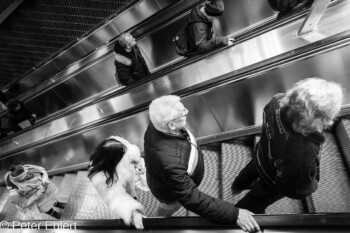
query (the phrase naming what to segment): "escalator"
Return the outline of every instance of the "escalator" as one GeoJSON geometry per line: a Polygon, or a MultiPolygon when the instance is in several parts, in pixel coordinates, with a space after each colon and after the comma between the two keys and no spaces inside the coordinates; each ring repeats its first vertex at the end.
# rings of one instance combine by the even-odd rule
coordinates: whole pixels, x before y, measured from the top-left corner
{"type": "MultiPolygon", "coordinates": [[[[59,187],[59,200],[68,203],[62,214],[62,220],[66,222],[76,222],[78,231],[121,230],[134,230],[123,225],[121,221],[115,220],[86,177],[87,163],[89,156],[98,142],[111,135],[120,135],[143,148],[143,135],[148,124],[148,105],[153,99],[165,94],[175,94],[180,95],[185,106],[189,109],[188,126],[203,147],[206,170],[204,180],[199,188],[204,192],[235,204],[245,193],[232,197],[230,186],[236,175],[250,160],[256,137],[260,131],[262,109],[275,93],[287,91],[296,81],[315,76],[341,83],[345,89],[350,89],[350,69],[346,66],[350,61],[350,25],[346,24],[350,9],[350,0],[339,0],[332,3],[320,22],[316,33],[297,38],[296,33],[303,18],[296,18],[249,38],[242,39],[235,46],[218,50],[183,62],[179,67],[166,69],[161,75],[127,88],[123,88],[116,92],[112,91],[92,98],[88,105],[33,127],[0,142],[0,182],[4,185],[2,178],[11,163],[32,164],[43,166],[48,170],[53,182],[59,187]]],[[[311,196],[302,201],[285,198],[272,205],[266,211],[266,215],[255,216],[265,232],[350,232],[350,184],[349,180],[350,156],[350,101],[349,92],[345,92],[345,104],[342,109],[337,126],[325,132],[326,140],[321,153],[321,178],[318,190],[311,196]]],[[[150,217],[144,220],[146,230],[163,232],[192,230],[198,232],[239,230],[237,226],[225,226],[212,223],[182,208],[176,213],[174,218],[159,219],[150,217]]],[[[0,220],[27,222],[8,201],[8,192],[3,185],[0,189],[0,220]]],[[[152,216],[157,206],[155,198],[148,192],[138,191],[139,201],[144,204],[147,216],[152,216]]],[[[43,213],[41,222],[52,219],[43,213]]],[[[18,228],[7,232],[21,232],[18,228]]],[[[49,228],[53,228],[52,222],[49,228]]]]}
{"type": "MultiPolygon", "coordinates": [[[[139,84],[131,88],[127,88],[116,96],[102,100],[80,110],[42,125],[31,128],[0,143],[2,159],[27,157],[31,154],[47,154],[45,147],[49,147],[54,144],[53,156],[57,156],[56,151],[72,165],[86,159],[77,155],[72,159],[75,149],[68,151],[57,144],[63,143],[67,148],[76,148],[70,143],[78,143],[81,150],[80,154],[86,153],[84,147],[86,142],[87,151],[91,151],[91,145],[95,145],[98,137],[82,136],[96,134],[101,138],[117,132],[128,139],[135,142],[142,148],[142,139],[138,136],[143,134],[147,119],[147,107],[150,101],[164,94],[174,93],[184,97],[184,101],[189,103],[197,116],[209,115],[207,119],[196,119],[197,123],[193,124],[197,136],[204,136],[257,124],[261,121],[259,113],[261,106],[267,102],[275,92],[282,92],[294,82],[309,76],[317,76],[342,83],[345,87],[349,85],[346,78],[348,71],[342,64],[348,60],[349,46],[349,25],[336,23],[346,16],[350,6],[349,1],[337,1],[330,6],[319,25],[317,33],[322,33],[324,39],[320,40],[314,38],[315,42],[302,38],[291,37],[297,31],[302,18],[267,32],[231,47],[212,52],[202,57],[195,58],[189,63],[164,75],[139,84]],[[228,122],[225,106],[229,106],[232,120],[228,122]],[[240,102],[239,98],[245,98],[245,103],[240,102]],[[213,125],[206,129],[203,125],[213,125]],[[196,105],[206,108],[201,110],[196,105]],[[336,70],[335,76],[331,69],[336,70]],[[223,104],[218,106],[215,101],[223,104]],[[234,109],[240,109],[236,113],[234,109]]],[[[66,166],[68,163],[57,166],[66,166]]]]}
{"type": "MultiPolygon", "coordinates": [[[[256,218],[264,232],[345,232],[350,230],[350,195],[350,178],[348,170],[346,150],[350,151],[350,144],[339,146],[338,141],[350,140],[350,118],[342,118],[337,126],[325,133],[326,141],[321,152],[321,162],[320,166],[321,176],[318,190],[305,200],[295,200],[284,198],[268,207],[265,215],[257,215],[256,218]],[[310,208],[310,199],[313,203],[313,208],[310,208]]],[[[102,230],[113,229],[134,229],[126,226],[119,220],[115,220],[87,177],[86,165],[76,170],[61,173],[53,171],[49,171],[51,179],[59,189],[59,201],[67,203],[60,219],[67,224],[75,224],[76,229],[90,231],[98,229],[102,230]]],[[[233,132],[231,140],[218,141],[217,137],[197,139],[201,143],[210,140],[211,144],[201,145],[204,158],[206,172],[199,189],[212,196],[235,204],[247,191],[235,196],[231,194],[230,186],[238,172],[250,161],[257,130],[254,134],[247,132],[236,138],[233,132]]],[[[150,192],[137,190],[138,199],[145,207],[145,212],[148,217],[144,221],[146,230],[166,231],[173,230],[179,231],[189,229],[196,231],[225,231],[237,229],[235,225],[228,226],[211,222],[192,213],[182,208],[171,218],[151,218],[157,207],[157,202],[150,192]]],[[[40,219],[28,222],[7,199],[9,194],[5,187],[0,187],[0,211],[1,221],[6,221],[18,228],[20,223],[28,224],[39,223],[48,228],[54,228],[54,219],[46,214],[42,214],[40,219]]]]}

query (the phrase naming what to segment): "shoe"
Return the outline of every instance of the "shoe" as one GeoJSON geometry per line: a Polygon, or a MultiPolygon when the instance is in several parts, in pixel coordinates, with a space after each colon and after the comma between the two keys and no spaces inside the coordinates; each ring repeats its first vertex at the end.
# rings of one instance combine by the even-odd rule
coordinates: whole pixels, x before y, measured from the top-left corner
{"type": "Polygon", "coordinates": [[[62,213],[59,213],[55,211],[50,215],[53,217],[57,219],[60,219],[62,215],[62,213]]]}
{"type": "Polygon", "coordinates": [[[66,203],[60,202],[57,201],[54,205],[54,207],[55,207],[59,208],[64,209],[66,205],[66,203]]]}
{"type": "Polygon", "coordinates": [[[232,191],[232,195],[236,195],[242,192],[244,190],[242,189],[241,189],[235,186],[234,183],[232,183],[231,190],[232,191]]]}
{"type": "Polygon", "coordinates": [[[47,214],[57,219],[60,219],[62,214],[58,212],[56,212],[52,207],[49,211],[45,212],[47,214]]]}

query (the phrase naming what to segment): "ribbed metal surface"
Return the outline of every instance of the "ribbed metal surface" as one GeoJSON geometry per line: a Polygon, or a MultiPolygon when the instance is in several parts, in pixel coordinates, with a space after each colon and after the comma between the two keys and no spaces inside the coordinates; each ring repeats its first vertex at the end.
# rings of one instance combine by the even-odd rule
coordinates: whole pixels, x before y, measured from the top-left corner
{"type": "Polygon", "coordinates": [[[222,188],[223,200],[233,203],[237,203],[248,191],[244,191],[239,194],[234,196],[232,195],[231,186],[234,180],[240,171],[248,164],[251,159],[252,153],[252,149],[247,146],[239,144],[231,144],[223,143],[221,147],[222,161],[222,181],[223,185],[222,188]]]}
{"type": "Polygon", "coordinates": [[[3,187],[0,187],[0,198],[6,190],[7,188],[5,186],[1,186],[3,187]]]}
{"type": "Polygon", "coordinates": [[[304,205],[307,210],[308,213],[315,213],[316,211],[316,210],[313,198],[311,197],[313,196],[308,196],[308,197],[304,199],[304,203],[305,203],[304,205]]]}
{"type": "Polygon", "coordinates": [[[154,216],[157,210],[158,203],[157,199],[153,196],[151,192],[147,192],[139,189],[136,189],[137,196],[138,200],[144,207],[145,212],[146,216],[154,216]]]}
{"type": "Polygon", "coordinates": [[[14,220],[17,218],[15,218],[17,211],[17,209],[14,204],[13,204],[8,200],[9,192],[7,189],[3,194],[0,200],[0,204],[1,210],[0,215],[1,219],[6,220],[14,220]]]}
{"type": "Polygon", "coordinates": [[[113,217],[108,208],[96,190],[87,176],[87,172],[85,171],[83,172],[78,172],[75,184],[62,215],[62,219],[112,219],[113,217]]]}
{"type": "MultiPolygon", "coordinates": [[[[18,78],[32,68],[75,40],[86,32],[92,29],[125,5],[129,4],[133,0],[62,0],[58,1],[50,0],[33,0],[29,1],[24,1],[0,26],[0,87],[2,87],[18,78]]],[[[5,1],[1,0],[0,10],[13,1],[5,1]]]]}
{"type": "MultiPolygon", "coordinates": [[[[205,171],[204,175],[203,180],[199,187],[199,190],[211,196],[216,198],[220,198],[221,196],[222,190],[221,169],[221,159],[220,152],[211,150],[202,150],[204,161],[205,167],[205,171]]],[[[192,212],[189,212],[189,216],[198,216],[192,212]]]]}
{"type": "Polygon", "coordinates": [[[65,177],[61,176],[54,176],[51,181],[55,184],[58,189],[60,189],[61,185],[63,181],[63,178],[65,177]]]}
{"type": "MultiPolygon", "coordinates": [[[[248,163],[251,159],[252,153],[252,149],[247,146],[239,144],[229,144],[223,143],[222,146],[223,184],[223,199],[232,203],[236,203],[249,191],[244,191],[237,195],[233,196],[231,192],[231,187],[232,183],[238,174],[248,163]]],[[[296,213],[304,213],[302,202],[299,200],[293,200],[289,198],[284,198],[269,206],[266,210],[266,214],[273,214],[296,213]]]]}
{"type": "Polygon", "coordinates": [[[266,212],[268,214],[293,214],[295,213],[300,214],[305,213],[305,211],[301,200],[290,199],[290,198],[285,197],[271,205],[267,207],[266,212]]]}
{"type": "Polygon", "coordinates": [[[9,191],[6,189],[5,189],[2,194],[0,198],[0,212],[1,220],[2,218],[3,220],[5,215],[3,214],[5,210],[6,203],[9,195],[9,191]]]}
{"type": "Polygon", "coordinates": [[[348,170],[349,172],[350,170],[350,119],[348,118],[342,118],[338,123],[335,129],[335,132],[338,140],[340,144],[340,149],[341,147],[342,151],[348,170]]]}
{"type": "Polygon", "coordinates": [[[314,201],[316,212],[350,212],[350,182],[348,174],[345,165],[344,160],[341,154],[335,138],[333,134],[329,132],[325,132],[326,140],[321,151],[320,178],[318,189],[312,196],[314,201]]]}
{"type": "Polygon", "coordinates": [[[70,173],[66,174],[65,175],[62,181],[61,185],[59,189],[58,198],[61,202],[67,203],[69,196],[70,195],[75,183],[76,178],[76,174],[68,174],[70,173]]]}

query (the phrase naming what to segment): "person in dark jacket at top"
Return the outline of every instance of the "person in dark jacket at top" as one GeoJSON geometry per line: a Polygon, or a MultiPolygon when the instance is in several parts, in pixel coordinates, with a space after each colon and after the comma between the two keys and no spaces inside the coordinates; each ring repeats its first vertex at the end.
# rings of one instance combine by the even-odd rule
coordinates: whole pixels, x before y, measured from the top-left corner
{"type": "Polygon", "coordinates": [[[250,163],[239,173],[232,185],[232,192],[236,194],[252,185],[252,189],[235,205],[240,208],[245,208],[255,213],[263,213],[267,207],[282,198],[287,197],[295,199],[301,199],[307,197],[317,190],[320,177],[320,153],[322,145],[326,139],[321,132],[331,125],[339,112],[343,101],[343,90],[338,84],[317,78],[308,78],[295,84],[295,86],[285,94],[276,94],[269,103],[265,106],[263,114],[263,125],[260,137],[260,141],[256,146],[254,156],[250,163]]]}
{"type": "Polygon", "coordinates": [[[9,129],[16,132],[22,129],[24,127],[20,125],[23,121],[24,121],[28,120],[32,126],[35,122],[36,118],[36,114],[34,114],[25,106],[23,102],[15,99],[13,99],[9,101],[8,106],[7,112],[8,124],[9,129]]]}
{"type": "Polygon", "coordinates": [[[185,127],[188,111],[180,101],[180,97],[172,95],[167,95],[156,99],[149,105],[149,113],[151,122],[146,130],[144,138],[144,145],[146,172],[147,182],[152,194],[156,197],[159,202],[156,216],[170,216],[182,207],[181,206],[199,215],[221,223],[230,224],[238,224],[244,231],[252,231],[259,230],[259,226],[253,217],[251,212],[244,209],[238,209],[232,204],[210,196],[198,190],[198,187],[203,179],[204,171],[204,161],[199,147],[193,134],[185,127]]]}
{"type": "Polygon", "coordinates": [[[233,44],[234,39],[226,37],[218,37],[214,35],[213,27],[213,23],[214,19],[223,14],[224,10],[224,4],[223,0],[211,0],[197,6],[191,10],[188,22],[188,41],[190,50],[196,53],[203,53],[219,47],[221,47],[233,44]]]}
{"type": "Polygon", "coordinates": [[[122,33],[119,37],[114,46],[114,50],[116,71],[116,76],[118,76],[119,82],[123,85],[129,85],[135,82],[143,79],[150,75],[150,72],[144,59],[140,51],[140,50],[136,44],[135,38],[129,33],[122,33]]]}

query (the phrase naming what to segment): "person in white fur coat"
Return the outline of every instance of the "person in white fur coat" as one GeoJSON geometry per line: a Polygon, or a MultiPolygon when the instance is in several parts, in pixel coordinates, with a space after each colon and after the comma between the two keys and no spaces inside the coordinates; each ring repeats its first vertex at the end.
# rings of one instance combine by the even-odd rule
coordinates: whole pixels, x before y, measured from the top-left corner
{"type": "Polygon", "coordinates": [[[121,137],[113,136],[99,143],[90,159],[91,163],[90,164],[88,175],[93,185],[116,218],[122,218],[126,225],[133,224],[138,229],[144,229],[142,220],[144,211],[143,205],[136,200],[135,181],[140,172],[142,172],[141,165],[142,160],[139,148],[121,137]]]}

